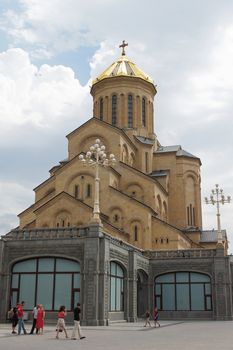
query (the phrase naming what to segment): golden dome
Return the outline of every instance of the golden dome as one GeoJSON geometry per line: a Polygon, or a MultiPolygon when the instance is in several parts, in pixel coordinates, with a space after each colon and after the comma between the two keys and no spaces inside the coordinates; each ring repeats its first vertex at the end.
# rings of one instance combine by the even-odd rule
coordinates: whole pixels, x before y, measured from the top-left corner
{"type": "Polygon", "coordinates": [[[114,62],[102,73],[95,79],[93,80],[92,85],[92,86],[102,80],[114,77],[124,76],[141,78],[142,79],[154,85],[154,83],[152,79],[145,73],[134,63],[125,55],[124,46],[121,57],[118,60],[114,62]]]}

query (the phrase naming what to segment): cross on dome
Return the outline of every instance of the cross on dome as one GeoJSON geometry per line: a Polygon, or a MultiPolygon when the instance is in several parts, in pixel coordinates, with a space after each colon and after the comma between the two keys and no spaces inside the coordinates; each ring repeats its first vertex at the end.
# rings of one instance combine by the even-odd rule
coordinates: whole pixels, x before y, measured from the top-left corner
{"type": "Polygon", "coordinates": [[[119,45],[119,48],[122,48],[122,56],[125,55],[125,47],[128,46],[128,43],[125,43],[125,40],[123,40],[121,45],[119,45]]]}

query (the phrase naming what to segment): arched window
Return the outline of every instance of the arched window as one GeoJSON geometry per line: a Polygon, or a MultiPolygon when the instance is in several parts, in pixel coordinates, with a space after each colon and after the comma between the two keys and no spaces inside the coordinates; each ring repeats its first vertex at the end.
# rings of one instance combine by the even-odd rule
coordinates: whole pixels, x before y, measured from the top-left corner
{"type": "Polygon", "coordinates": [[[188,226],[195,226],[195,209],[192,205],[191,203],[188,207],[187,205],[187,216],[188,226]]]}
{"type": "Polygon", "coordinates": [[[146,102],[145,98],[142,98],[142,126],[144,126],[145,128],[146,124],[146,102]]]}
{"type": "Polygon", "coordinates": [[[134,227],[134,240],[137,241],[138,241],[138,227],[136,224],[134,227]]]}
{"type": "Polygon", "coordinates": [[[129,128],[133,128],[133,97],[132,95],[128,95],[128,126],[129,128]]]}
{"type": "Polygon", "coordinates": [[[79,189],[79,185],[75,185],[74,190],[75,198],[77,198],[78,200],[79,196],[79,191],[80,193],[79,189]]]}
{"type": "Polygon", "coordinates": [[[147,152],[145,152],[145,172],[148,172],[149,170],[149,153],[147,152]]]}
{"type": "Polygon", "coordinates": [[[160,217],[161,217],[162,211],[162,201],[160,195],[157,195],[157,203],[158,201],[157,209],[160,217]]]}
{"type": "Polygon", "coordinates": [[[167,221],[167,205],[165,201],[163,201],[163,208],[162,219],[165,221],[167,221]]]}
{"type": "Polygon", "coordinates": [[[100,120],[103,120],[103,98],[100,99],[99,112],[100,120]]]}
{"type": "Polygon", "coordinates": [[[155,304],[160,310],[167,311],[207,311],[212,310],[211,280],[209,276],[201,273],[193,272],[175,272],[158,276],[155,280],[155,304]]]}
{"type": "Polygon", "coordinates": [[[91,197],[91,184],[87,184],[86,195],[86,197],[91,197]]]}
{"type": "Polygon", "coordinates": [[[118,96],[114,95],[112,97],[112,125],[115,126],[117,125],[117,97],[118,96]]]}
{"type": "Polygon", "coordinates": [[[66,227],[69,225],[67,224],[71,222],[71,216],[69,212],[63,211],[59,213],[58,214],[55,219],[55,226],[58,227],[66,227]]]}
{"type": "Polygon", "coordinates": [[[114,262],[111,262],[110,265],[110,310],[113,311],[123,311],[124,309],[124,272],[120,265],[114,262]]]}
{"type": "Polygon", "coordinates": [[[12,269],[11,292],[11,306],[15,306],[18,300],[26,300],[25,309],[30,310],[37,304],[43,304],[46,310],[55,311],[59,309],[60,305],[65,305],[68,310],[73,310],[74,306],[80,301],[80,265],[78,262],[61,258],[56,258],[44,257],[42,258],[36,258],[22,261],[15,264],[12,269]]]}

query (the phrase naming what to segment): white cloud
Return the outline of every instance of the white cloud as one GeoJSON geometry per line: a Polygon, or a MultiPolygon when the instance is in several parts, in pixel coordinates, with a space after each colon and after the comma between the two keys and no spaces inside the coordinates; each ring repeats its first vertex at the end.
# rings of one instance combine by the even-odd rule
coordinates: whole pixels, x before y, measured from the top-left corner
{"type": "Polygon", "coordinates": [[[0,184],[0,199],[1,197],[0,206],[0,220],[1,224],[0,229],[0,235],[4,234],[14,227],[18,226],[18,221],[17,214],[24,210],[33,200],[33,194],[31,190],[29,192],[29,188],[15,182],[1,181],[0,184]]]}
{"type": "Polygon", "coordinates": [[[88,84],[83,87],[75,77],[72,69],[64,66],[50,66],[45,64],[38,68],[30,62],[29,54],[22,49],[17,48],[10,49],[0,54],[0,120],[2,127],[0,133],[0,143],[3,144],[10,141],[5,133],[5,129],[11,129],[11,135],[14,136],[14,129],[18,132],[17,125],[26,126],[27,123],[35,125],[35,127],[54,129],[54,125],[64,125],[67,120],[76,119],[76,123],[79,124],[86,119],[87,111],[91,101],[89,94],[89,88],[88,84]]]}

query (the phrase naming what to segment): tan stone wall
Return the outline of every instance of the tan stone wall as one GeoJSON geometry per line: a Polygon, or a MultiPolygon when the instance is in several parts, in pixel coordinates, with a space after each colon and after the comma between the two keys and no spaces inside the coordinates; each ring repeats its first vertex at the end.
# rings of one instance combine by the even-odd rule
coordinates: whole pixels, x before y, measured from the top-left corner
{"type": "Polygon", "coordinates": [[[191,248],[191,245],[188,239],[187,240],[183,234],[178,230],[162,221],[155,218],[153,218],[152,223],[152,249],[166,250],[171,249],[187,249],[191,248]]]}
{"type": "Polygon", "coordinates": [[[99,118],[100,104],[100,99],[102,98],[104,102],[104,121],[112,124],[112,96],[117,95],[117,126],[120,128],[128,128],[128,122],[127,118],[128,112],[128,96],[130,93],[133,97],[133,127],[137,129],[143,130],[143,136],[150,136],[154,134],[153,125],[153,103],[155,92],[153,85],[139,78],[123,77],[115,77],[103,80],[97,83],[92,87],[91,92],[93,99],[93,112],[95,117],[99,118]],[[143,126],[142,119],[142,100],[144,97],[146,101],[146,126],[143,126]]]}
{"type": "Polygon", "coordinates": [[[192,201],[195,205],[196,210],[195,225],[198,229],[202,227],[201,212],[200,183],[200,165],[198,159],[183,157],[176,157],[175,152],[159,154],[154,155],[153,166],[154,170],[170,170],[169,181],[169,189],[168,212],[169,221],[171,224],[183,229],[188,228],[187,211],[187,207],[190,201],[190,193],[192,193],[192,201]],[[190,190],[189,183],[187,180],[190,176],[193,180],[194,184],[190,190]],[[194,193],[192,192],[194,187],[194,193]]]}

